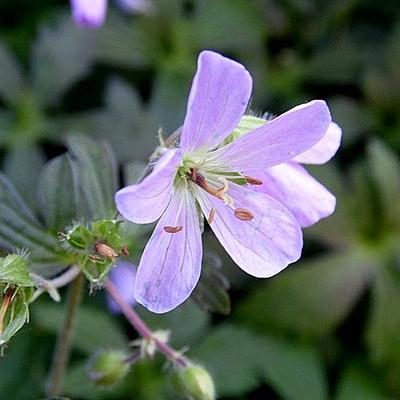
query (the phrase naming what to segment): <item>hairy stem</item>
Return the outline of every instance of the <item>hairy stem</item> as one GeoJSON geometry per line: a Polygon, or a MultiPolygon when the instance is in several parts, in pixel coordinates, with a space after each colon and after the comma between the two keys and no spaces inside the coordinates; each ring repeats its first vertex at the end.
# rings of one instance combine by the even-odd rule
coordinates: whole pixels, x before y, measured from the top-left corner
{"type": "Polygon", "coordinates": [[[78,309],[81,301],[84,278],[83,274],[79,274],[72,282],[68,293],[66,313],[61,329],[58,335],[56,346],[54,352],[46,387],[46,393],[48,397],[53,397],[62,395],[63,389],[63,382],[66,368],[69,360],[74,331],[75,322],[78,309]]]}
{"type": "Polygon", "coordinates": [[[145,339],[149,339],[153,340],[157,347],[158,351],[165,355],[167,358],[183,367],[188,365],[188,361],[176,351],[167,344],[159,340],[155,337],[150,329],[132,308],[119,293],[117,289],[109,279],[105,284],[105,288],[110,295],[113,299],[119,306],[122,312],[127,319],[139,334],[141,336],[145,339]]]}

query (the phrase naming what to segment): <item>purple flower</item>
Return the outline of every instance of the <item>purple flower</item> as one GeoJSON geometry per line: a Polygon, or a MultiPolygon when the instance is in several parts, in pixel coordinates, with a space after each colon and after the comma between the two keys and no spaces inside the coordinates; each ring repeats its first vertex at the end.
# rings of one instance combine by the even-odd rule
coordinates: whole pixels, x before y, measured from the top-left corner
{"type": "MultiPolygon", "coordinates": [[[[72,14],[74,19],[78,25],[88,28],[98,28],[104,23],[106,15],[108,3],[108,0],[70,0],[72,10],[72,14]]],[[[149,0],[118,0],[118,3],[122,9],[128,12],[132,12],[149,13],[153,8],[153,3],[149,0]]]]}
{"type": "MultiPolygon", "coordinates": [[[[129,305],[133,306],[135,304],[134,289],[136,274],[136,266],[129,262],[123,261],[118,261],[117,265],[111,270],[109,277],[112,282],[116,287],[121,295],[129,305]]],[[[120,308],[111,297],[107,294],[106,298],[106,302],[109,309],[111,311],[114,313],[121,313],[120,308]]]]}
{"type": "Polygon", "coordinates": [[[98,28],[104,23],[106,15],[107,7],[107,0],[70,0],[72,10],[72,14],[75,22],[81,26],[89,28],[98,28]]]}
{"type": "Polygon", "coordinates": [[[252,87],[252,80],[247,70],[240,64],[211,51],[203,51],[198,58],[198,68],[192,84],[179,148],[165,149],[150,175],[137,185],[125,187],[116,194],[116,206],[125,219],[141,224],[159,221],[144,251],[138,268],[135,287],[135,299],[152,311],[160,313],[172,310],[188,298],[199,279],[202,256],[201,230],[204,214],[216,236],[237,265],[255,277],[271,277],[300,258],[302,246],[301,223],[313,221],[334,211],[334,199],[332,195],[326,207],[308,215],[309,207],[297,204],[312,199],[314,205],[321,192],[296,183],[299,192],[290,189],[292,184],[287,180],[297,176],[308,182],[309,176],[297,161],[319,162],[330,157],[337,150],[329,147],[331,140],[324,137],[327,132],[331,135],[332,129],[330,113],[325,101],[317,100],[296,107],[225,145],[223,143],[237,127],[247,107],[252,87]],[[262,188],[255,189],[265,176],[271,180],[262,188]],[[284,168],[283,184],[274,168],[284,168]],[[273,186],[274,193],[268,191],[271,181],[273,186]],[[298,214],[294,212],[297,208],[301,210],[298,214]],[[303,212],[304,220],[299,219],[303,212]]]}

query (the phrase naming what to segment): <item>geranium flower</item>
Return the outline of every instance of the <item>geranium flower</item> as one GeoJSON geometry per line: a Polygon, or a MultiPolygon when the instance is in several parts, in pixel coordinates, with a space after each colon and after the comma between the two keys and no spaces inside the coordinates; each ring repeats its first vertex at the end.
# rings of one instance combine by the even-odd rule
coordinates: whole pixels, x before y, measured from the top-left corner
{"type": "MultiPolygon", "coordinates": [[[[108,0],[70,0],[72,10],[72,14],[74,19],[78,25],[88,28],[99,28],[105,21],[108,3],[108,0]]],[[[117,2],[122,9],[127,12],[132,12],[147,13],[153,9],[153,3],[149,0],[117,0],[117,2]]]]}
{"type": "MultiPolygon", "coordinates": [[[[115,198],[118,210],[125,219],[140,224],[149,223],[160,219],[143,253],[136,276],[135,299],[153,312],[162,313],[173,309],[188,298],[200,277],[202,254],[201,232],[204,215],[216,236],[236,264],[249,274],[258,277],[271,277],[300,258],[302,247],[302,233],[299,221],[287,207],[270,194],[252,189],[262,183],[262,176],[273,167],[286,165],[315,146],[329,130],[332,119],[325,101],[317,100],[298,106],[225,145],[224,141],[238,125],[247,107],[252,88],[252,79],[247,70],[240,64],[211,51],[203,51],[198,58],[198,68],[193,81],[182,131],[179,148],[165,149],[150,174],[141,182],[118,191],[115,198]]],[[[332,200],[321,215],[327,215],[335,209],[333,195],[332,200]]],[[[292,202],[302,201],[300,193],[292,202]]],[[[308,190],[299,185],[299,190],[308,190]]],[[[313,150],[307,156],[313,157],[313,150]]]]}

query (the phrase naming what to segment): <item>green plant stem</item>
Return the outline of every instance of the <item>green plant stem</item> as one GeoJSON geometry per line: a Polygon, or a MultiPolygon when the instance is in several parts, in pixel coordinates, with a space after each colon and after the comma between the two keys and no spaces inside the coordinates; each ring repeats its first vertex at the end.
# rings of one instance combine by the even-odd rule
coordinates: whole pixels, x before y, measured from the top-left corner
{"type": "Polygon", "coordinates": [[[84,278],[83,274],[79,274],[72,282],[69,288],[66,311],[64,321],[58,336],[49,374],[46,387],[46,393],[49,398],[62,395],[63,389],[63,381],[70,355],[74,331],[76,317],[82,297],[83,286],[84,278]]]}
{"type": "Polygon", "coordinates": [[[120,308],[122,312],[129,322],[144,339],[148,339],[153,340],[157,347],[158,351],[165,355],[168,359],[178,364],[183,367],[187,366],[190,363],[184,357],[172,348],[166,343],[159,340],[155,337],[150,329],[133,309],[125,300],[119,293],[117,289],[113,283],[109,279],[104,286],[107,291],[120,308]]]}

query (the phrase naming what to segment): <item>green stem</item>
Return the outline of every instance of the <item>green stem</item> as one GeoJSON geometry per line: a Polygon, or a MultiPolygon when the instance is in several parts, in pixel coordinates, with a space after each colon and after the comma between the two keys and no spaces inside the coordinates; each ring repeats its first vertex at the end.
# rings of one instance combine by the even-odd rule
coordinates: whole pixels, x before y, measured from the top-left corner
{"type": "Polygon", "coordinates": [[[64,377],[71,351],[76,317],[82,297],[82,293],[84,278],[83,274],[81,274],[70,284],[67,301],[67,307],[63,324],[58,335],[56,346],[54,352],[46,387],[46,393],[49,398],[62,395],[63,389],[63,383],[64,377]]]}

